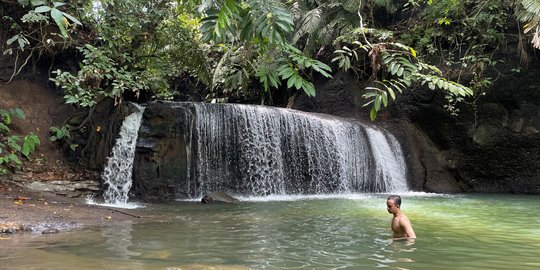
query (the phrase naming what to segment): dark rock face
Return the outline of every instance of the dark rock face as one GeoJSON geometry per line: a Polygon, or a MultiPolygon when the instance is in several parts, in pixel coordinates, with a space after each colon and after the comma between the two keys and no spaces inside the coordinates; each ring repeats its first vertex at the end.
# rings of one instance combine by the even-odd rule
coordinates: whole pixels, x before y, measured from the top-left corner
{"type": "Polygon", "coordinates": [[[435,146],[445,167],[458,181],[461,187],[466,191],[481,192],[503,192],[540,194],[540,119],[540,85],[537,78],[540,74],[540,70],[533,70],[497,81],[486,95],[479,98],[474,105],[461,104],[459,117],[452,117],[441,110],[441,96],[434,96],[433,102],[420,104],[413,108],[412,94],[408,95],[396,106],[407,109],[402,111],[404,116],[408,118],[417,126],[426,133],[435,146]]]}
{"type": "MultiPolygon", "coordinates": [[[[140,128],[134,163],[133,179],[136,179],[132,190],[137,196],[149,201],[167,201],[174,200],[179,189],[184,190],[188,189],[175,181],[179,175],[186,175],[187,161],[186,139],[183,134],[184,128],[181,123],[187,123],[178,118],[184,115],[169,107],[162,107],[158,110],[147,109],[143,117],[144,124],[140,128]]],[[[149,106],[160,106],[158,102],[149,106]]]]}

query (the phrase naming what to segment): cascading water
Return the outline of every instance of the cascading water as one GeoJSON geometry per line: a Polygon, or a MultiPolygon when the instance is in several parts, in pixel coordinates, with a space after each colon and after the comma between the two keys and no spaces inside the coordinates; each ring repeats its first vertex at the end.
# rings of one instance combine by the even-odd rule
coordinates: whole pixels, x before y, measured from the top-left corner
{"type": "Polygon", "coordinates": [[[185,103],[171,103],[172,107],[184,112],[186,124],[183,131],[183,140],[186,144],[187,166],[187,175],[179,176],[178,181],[187,181],[186,190],[176,191],[191,197],[197,197],[212,191],[227,191],[238,194],[259,196],[274,194],[315,194],[365,192],[403,192],[408,190],[406,178],[406,166],[399,144],[392,135],[382,130],[355,122],[324,115],[303,113],[299,111],[258,106],[223,104],[185,103]]]}
{"type": "Polygon", "coordinates": [[[134,104],[137,110],[125,118],[123,122],[119,133],[120,137],[117,139],[113,148],[111,156],[108,159],[107,164],[101,176],[104,184],[106,188],[103,195],[106,204],[125,204],[128,200],[128,193],[132,185],[132,172],[135,149],[139,128],[144,110],[144,108],[134,104]]]}
{"type": "Polygon", "coordinates": [[[406,166],[400,146],[396,139],[389,133],[383,133],[380,131],[370,128],[366,128],[370,144],[373,150],[372,153],[376,164],[375,168],[376,179],[382,183],[382,186],[377,188],[377,190],[384,190],[384,186],[388,192],[403,191],[408,191],[407,181],[399,181],[399,179],[405,179],[406,171],[406,166]]]}

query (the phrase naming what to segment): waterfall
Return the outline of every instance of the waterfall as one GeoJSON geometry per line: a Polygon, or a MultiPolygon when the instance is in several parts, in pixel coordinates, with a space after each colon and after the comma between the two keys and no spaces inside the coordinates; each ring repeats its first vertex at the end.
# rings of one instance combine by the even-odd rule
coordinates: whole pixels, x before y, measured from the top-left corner
{"type": "Polygon", "coordinates": [[[144,108],[134,104],[137,110],[125,118],[122,124],[119,135],[121,136],[116,141],[112,151],[111,155],[108,159],[107,164],[101,176],[106,188],[103,195],[106,204],[123,204],[127,203],[128,197],[128,193],[132,185],[132,172],[135,149],[139,128],[144,110],[144,108]]]}
{"type": "Polygon", "coordinates": [[[399,144],[393,136],[384,130],[355,122],[327,115],[306,113],[294,110],[247,105],[190,103],[171,103],[173,107],[189,112],[184,115],[187,122],[182,140],[186,142],[187,162],[187,175],[178,176],[178,181],[187,181],[186,190],[178,192],[195,198],[207,192],[222,190],[245,195],[296,194],[318,194],[364,192],[403,192],[408,190],[406,175],[406,166],[399,144]]]}
{"type": "Polygon", "coordinates": [[[372,153],[376,164],[376,179],[381,182],[388,192],[396,192],[408,190],[407,181],[395,181],[398,179],[404,179],[406,172],[406,166],[400,146],[396,139],[391,134],[387,133],[385,134],[380,131],[370,128],[366,128],[370,144],[373,149],[372,153]]]}

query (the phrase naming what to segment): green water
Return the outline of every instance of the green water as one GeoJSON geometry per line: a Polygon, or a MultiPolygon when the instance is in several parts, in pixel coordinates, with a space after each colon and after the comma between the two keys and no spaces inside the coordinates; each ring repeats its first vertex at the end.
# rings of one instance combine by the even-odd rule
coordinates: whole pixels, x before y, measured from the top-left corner
{"type": "Polygon", "coordinates": [[[346,198],[295,198],[291,201],[253,201],[236,205],[204,205],[192,202],[181,202],[164,205],[147,205],[145,211],[165,213],[167,218],[144,224],[122,224],[115,226],[66,232],[55,235],[26,234],[0,240],[0,269],[380,269],[540,269],[540,196],[494,195],[434,195],[413,193],[403,195],[402,209],[409,217],[419,238],[413,242],[392,242],[389,226],[391,216],[386,212],[385,195],[359,195],[346,198]]]}

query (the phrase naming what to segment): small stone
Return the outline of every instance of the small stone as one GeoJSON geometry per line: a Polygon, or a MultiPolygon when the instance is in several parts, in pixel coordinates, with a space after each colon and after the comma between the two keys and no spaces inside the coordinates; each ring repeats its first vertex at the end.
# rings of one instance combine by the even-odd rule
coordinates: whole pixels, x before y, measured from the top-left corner
{"type": "Polygon", "coordinates": [[[42,234],[56,234],[60,232],[58,229],[54,228],[48,228],[44,230],[43,229],[42,234]]]}
{"type": "Polygon", "coordinates": [[[73,198],[78,197],[82,194],[79,192],[67,192],[65,196],[69,197],[67,198],[73,198]]]}

